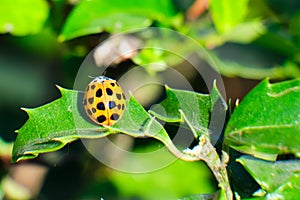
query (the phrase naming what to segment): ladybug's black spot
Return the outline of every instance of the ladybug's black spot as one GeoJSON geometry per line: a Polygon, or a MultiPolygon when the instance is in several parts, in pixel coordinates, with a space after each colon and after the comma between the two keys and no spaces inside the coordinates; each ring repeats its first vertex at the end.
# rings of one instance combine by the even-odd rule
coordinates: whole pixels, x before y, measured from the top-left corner
{"type": "Polygon", "coordinates": [[[98,89],[96,92],[96,97],[99,97],[99,99],[102,95],[102,89],[98,89]]]}
{"type": "Polygon", "coordinates": [[[96,109],[94,108],[92,108],[92,112],[95,113],[96,111],[96,109]]]}
{"type": "Polygon", "coordinates": [[[122,110],[126,109],[125,108],[125,104],[122,104],[122,110]]]}
{"type": "Polygon", "coordinates": [[[109,109],[111,109],[115,107],[116,107],[116,105],[115,101],[109,101],[108,105],[109,109]]]}
{"type": "Polygon", "coordinates": [[[103,102],[101,102],[97,104],[97,109],[100,110],[105,110],[105,106],[103,102]]]}
{"type": "Polygon", "coordinates": [[[88,101],[91,105],[94,101],[94,98],[92,97],[88,99],[88,101]]]}
{"type": "Polygon", "coordinates": [[[115,85],[115,83],[111,83],[111,86],[114,87],[115,85]]]}
{"type": "Polygon", "coordinates": [[[97,117],[97,121],[100,123],[104,123],[102,122],[106,121],[106,117],[103,115],[101,115],[97,117]]]}
{"type": "Polygon", "coordinates": [[[92,115],[92,113],[90,109],[87,109],[87,113],[90,115],[92,115]]]}
{"type": "Polygon", "coordinates": [[[121,104],[118,104],[117,106],[120,111],[121,108],[121,104]]]}
{"type": "Polygon", "coordinates": [[[117,93],[116,96],[118,100],[121,100],[121,96],[122,98],[121,94],[117,93]]]}
{"type": "Polygon", "coordinates": [[[89,86],[88,84],[86,91],[89,91],[89,86]]]}
{"type": "Polygon", "coordinates": [[[91,89],[93,89],[97,86],[93,85],[92,84],[91,89]]]}
{"type": "Polygon", "coordinates": [[[85,97],[83,102],[84,106],[87,105],[87,101],[85,97]]]}
{"type": "Polygon", "coordinates": [[[122,95],[123,99],[127,99],[125,97],[125,94],[123,92],[122,95]]]}
{"type": "Polygon", "coordinates": [[[113,92],[110,88],[106,88],[106,91],[107,95],[111,96],[113,93],[113,92]]]}
{"type": "Polygon", "coordinates": [[[115,113],[111,115],[110,118],[112,120],[118,120],[120,116],[121,115],[115,113]]]}

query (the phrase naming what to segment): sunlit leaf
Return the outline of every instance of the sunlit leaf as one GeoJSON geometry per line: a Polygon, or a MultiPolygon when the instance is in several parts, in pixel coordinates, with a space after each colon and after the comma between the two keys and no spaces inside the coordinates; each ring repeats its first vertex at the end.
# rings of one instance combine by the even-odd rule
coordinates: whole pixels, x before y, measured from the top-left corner
{"type": "Polygon", "coordinates": [[[40,153],[55,151],[61,148],[68,143],[77,139],[81,136],[88,137],[92,135],[86,131],[98,131],[99,136],[106,136],[109,132],[102,127],[98,127],[85,121],[83,118],[78,117],[75,124],[74,116],[80,116],[76,104],[73,104],[73,100],[77,98],[78,93],[75,91],[59,88],[63,97],[43,106],[33,109],[24,109],[27,113],[29,117],[27,121],[18,131],[17,139],[14,144],[12,161],[15,162],[20,160],[34,158],[40,153]]]}
{"type": "Polygon", "coordinates": [[[271,162],[257,159],[247,156],[243,156],[236,161],[241,163],[245,168],[260,185],[264,191],[265,195],[272,197],[272,196],[276,197],[296,199],[299,198],[299,187],[300,189],[299,181],[300,173],[299,175],[300,167],[300,162],[297,160],[292,160],[271,162]]]}
{"type": "Polygon", "coordinates": [[[232,30],[221,36],[222,37],[224,38],[224,41],[228,41],[233,42],[242,43],[246,44],[252,42],[263,34],[265,33],[266,29],[262,23],[263,22],[258,20],[255,20],[251,21],[243,22],[235,26],[232,30]]]}
{"type": "Polygon", "coordinates": [[[22,36],[30,34],[35,34],[39,32],[42,28],[48,16],[49,8],[47,2],[44,0],[13,0],[15,1],[7,0],[2,0],[1,2],[0,11],[1,15],[0,20],[0,33],[10,33],[17,36],[22,36]]]}
{"type": "Polygon", "coordinates": [[[131,97],[127,104],[125,113],[118,123],[110,127],[97,126],[86,121],[78,109],[82,104],[82,98],[78,98],[82,95],[76,91],[59,88],[62,94],[61,98],[43,106],[33,109],[23,109],[28,113],[29,117],[28,121],[25,124],[18,132],[17,138],[14,144],[13,155],[13,161],[15,162],[19,160],[32,158],[36,157],[39,153],[51,152],[60,149],[68,143],[81,138],[100,138],[108,135],[112,133],[121,132],[136,137],[142,137],[146,135],[158,139],[167,145],[170,143],[170,139],[165,131],[157,121],[153,121],[151,117],[135,99],[131,97]]]}
{"type": "Polygon", "coordinates": [[[196,93],[191,91],[187,91],[172,89],[166,86],[166,99],[159,104],[156,105],[151,108],[150,113],[162,120],[168,122],[183,122],[183,118],[179,111],[181,110],[185,115],[185,116],[188,121],[193,127],[199,136],[200,135],[208,132],[208,127],[211,113],[218,100],[221,100],[221,104],[220,112],[226,112],[227,107],[219,92],[215,86],[213,89],[211,95],[205,94],[196,93]]]}
{"type": "Polygon", "coordinates": [[[181,110],[186,116],[190,123],[197,128],[197,131],[199,134],[207,132],[207,130],[209,119],[209,112],[211,108],[211,104],[210,100],[209,95],[199,94],[189,91],[185,91],[172,89],[167,87],[166,90],[166,99],[152,108],[150,112],[152,114],[158,118],[164,121],[171,122],[183,122],[184,119],[179,111],[181,110]]]}
{"type": "Polygon", "coordinates": [[[213,19],[215,25],[217,30],[221,33],[225,33],[229,31],[235,26],[240,23],[244,20],[248,12],[248,4],[249,0],[241,0],[237,1],[231,0],[211,0],[209,4],[209,9],[213,19]]]}
{"type": "Polygon", "coordinates": [[[168,0],[164,1],[152,0],[141,1],[135,0],[122,1],[116,0],[107,1],[103,0],[83,0],[76,6],[69,16],[63,28],[61,35],[59,36],[59,40],[62,41],[89,34],[99,33],[103,31],[107,31],[113,33],[117,33],[134,29],[143,28],[150,26],[154,20],[161,22],[163,24],[173,25],[177,23],[179,18],[178,18],[172,3],[172,1],[168,0]]]}
{"type": "Polygon", "coordinates": [[[76,91],[59,88],[61,92],[62,97],[50,103],[34,109],[24,109],[27,113],[29,118],[25,124],[18,131],[18,135],[13,147],[13,162],[36,157],[40,153],[44,153],[59,150],[68,143],[81,138],[100,138],[111,134],[120,132],[135,137],[151,137],[163,142],[172,153],[180,156],[180,153],[174,145],[162,125],[157,121],[131,96],[130,100],[127,102],[125,112],[122,117],[117,123],[110,127],[96,126],[85,119],[84,111],[82,111],[82,93],[76,91]]]}
{"type": "Polygon", "coordinates": [[[300,125],[299,115],[300,111],[300,80],[298,79],[272,84],[271,85],[267,79],[263,81],[252,90],[235,109],[227,125],[225,132],[224,140],[225,144],[243,152],[256,155],[268,159],[269,154],[271,160],[274,159],[274,154],[292,154],[299,155],[300,149],[299,143],[300,125]]]}

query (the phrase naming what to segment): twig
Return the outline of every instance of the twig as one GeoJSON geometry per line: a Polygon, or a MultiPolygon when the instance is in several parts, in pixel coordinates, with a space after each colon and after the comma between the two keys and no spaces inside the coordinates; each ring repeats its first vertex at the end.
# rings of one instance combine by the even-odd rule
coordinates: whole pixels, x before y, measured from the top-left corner
{"type": "Polygon", "coordinates": [[[219,157],[219,156],[216,151],[212,144],[210,142],[208,137],[204,134],[200,137],[199,145],[196,146],[192,149],[188,149],[184,150],[184,154],[185,153],[192,156],[192,157],[196,157],[200,160],[202,160],[206,162],[208,166],[211,170],[216,178],[219,184],[219,187],[225,192],[227,199],[227,200],[231,200],[233,199],[233,195],[230,186],[228,178],[226,166],[229,159],[229,158],[226,152],[222,151],[222,162],[219,157]]]}
{"type": "MultiPolygon", "coordinates": [[[[216,151],[216,150],[211,143],[209,138],[209,134],[207,132],[203,132],[199,139],[199,144],[192,149],[188,149],[184,150],[184,153],[191,156],[191,157],[196,158],[198,158],[194,160],[201,160],[205,161],[209,168],[210,168],[219,184],[219,187],[225,192],[227,199],[228,200],[232,200],[233,198],[233,194],[229,183],[227,171],[226,167],[229,160],[229,156],[226,152],[222,151],[222,161],[220,158],[216,151]]],[[[198,135],[197,134],[192,126],[187,119],[185,115],[182,111],[180,111],[185,120],[190,127],[190,128],[193,132],[194,135],[198,135]]]]}

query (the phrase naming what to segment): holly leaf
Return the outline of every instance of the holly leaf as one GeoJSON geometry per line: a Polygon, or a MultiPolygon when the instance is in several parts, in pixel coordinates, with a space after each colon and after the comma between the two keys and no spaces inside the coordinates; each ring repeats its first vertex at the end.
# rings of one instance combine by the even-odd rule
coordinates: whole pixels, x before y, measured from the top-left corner
{"type": "Polygon", "coordinates": [[[299,157],[300,148],[299,144],[300,140],[300,122],[299,118],[300,108],[300,79],[298,79],[272,84],[267,79],[263,81],[252,90],[235,109],[227,125],[224,137],[224,143],[229,146],[237,150],[269,160],[275,160],[277,154],[294,154],[299,157]]]}
{"type": "Polygon", "coordinates": [[[183,126],[187,128],[189,127],[186,123],[190,123],[195,130],[196,135],[195,136],[197,139],[200,135],[208,133],[209,124],[211,119],[211,113],[217,108],[219,112],[224,114],[224,118],[227,108],[227,106],[217,88],[215,84],[210,95],[197,93],[190,91],[172,89],[166,86],[166,99],[159,104],[153,106],[149,112],[158,118],[164,121],[169,122],[178,122],[182,123],[184,120],[183,115],[185,115],[186,122],[183,126]]]}
{"type": "Polygon", "coordinates": [[[221,198],[219,198],[220,196],[220,191],[218,191],[212,194],[199,194],[189,195],[179,199],[177,200],[216,200],[221,198]]]}
{"type": "Polygon", "coordinates": [[[147,112],[144,109],[135,99],[132,95],[127,102],[125,112],[120,120],[112,126],[98,126],[89,122],[83,110],[83,106],[82,101],[83,97],[83,93],[77,91],[64,89],[59,87],[62,97],[50,103],[34,109],[24,109],[28,114],[29,118],[25,124],[17,131],[18,133],[13,149],[13,154],[12,161],[14,162],[37,157],[39,153],[44,153],[58,150],[65,146],[68,143],[81,138],[99,138],[107,136],[107,135],[121,132],[134,137],[151,137],[160,141],[174,154],[178,156],[182,156],[182,159],[189,158],[191,157],[181,153],[174,145],[165,130],[159,122],[147,112]]]}
{"type": "Polygon", "coordinates": [[[252,176],[262,188],[263,192],[260,192],[261,194],[271,196],[282,197],[282,199],[289,197],[290,198],[295,199],[299,198],[299,190],[300,186],[299,181],[300,175],[299,170],[300,172],[300,161],[298,160],[279,161],[273,162],[266,161],[258,159],[248,156],[243,156],[236,160],[242,164],[245,168],[252,176]]]}
{"type": "Polygon", "coordinates": [[[99,134],[104,136],[108,134],[105,128],[96,126],[92,124],[85,122],[83,118],[78,117],[75,125],[75,120],[74,116],[80,115],[76,105],[77,104],[73,104],[73,100],[77,99],[78,92],[61,88],[59,87],[62,97],[50,103],[40,107],[32,109],[22,109],[28,113],[29,118],[25,124],[17,131],[18,135],[14,144],[12,161],[15,162],[21,160],[37,157],[39,153],[51,152],[60,149],[68,143],[78,139],[81,136],[93,136],[84,130],[96,131],[100,133],[99,134]]]}

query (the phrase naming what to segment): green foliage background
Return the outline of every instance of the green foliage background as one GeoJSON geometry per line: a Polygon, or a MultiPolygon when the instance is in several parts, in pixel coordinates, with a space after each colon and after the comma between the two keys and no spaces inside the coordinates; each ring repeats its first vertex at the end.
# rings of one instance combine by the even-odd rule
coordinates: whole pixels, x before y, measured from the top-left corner
{"type": "MultiPolygon", "coordinates": [[[[118,33],[122,31],[153,26],[173,29],[189,36],[205,47],[218,64],[219,71],[223,74],[228,98],[241,98],[261,80],[268,77],[275,81],[300,78],[300,3],[295,0],[284,1],[274,0],[210,0],[207,10],[192,21],[186,18],[188,10],[194,1],[151,0],[141,1],[134,0],[124,1],[84,0],[78,1],[56,0],[1,0],[0,37],[0,89],[1,93],[0,104],[1,113],[0,146],[0,195],[20,195],[24,197],[27,193],[11,194],[7,188],[15,188],[16,185],[7,184],[8,172],[14,175],[14,170],[23,164],[10,164],[12,144],[16,137],[15,130],[20,129],[28,118],[25,112],[19,111],[21,107],[31,108],[39,106],[59,98],[61,93],[53,86],[58,85],[71,89],[77,72],[86,54],[110,34],[118,33]]],[[[175,199],[192,194],[213,193],[217,187],[208,169],[203,163],[187,163],[180,161],[162,171],[141,175],[123,174],[106,168],[93,159],[85,150],[80,142],[75,142],[57,152],[41,155],[34,164],[47,168],[48,172],[37,193],[37,197],[72,199],[91,199],[103,197],[109,199],[156,199],[160,197],[167,199],[175,199]],[[181,171],[188,172],[184,177],[181,171]],[[128,181],[133,186],[128,188],[128,181]]],[[[258,87],[262,88],[251,93],[233,114],[226,131],[227,138],[226,144],[233,146],[235,150],[250,152],[268,160],[273,160],[277,153],[299,154],[298,140],[293,140],[293,133],[299,133],[299,121],[293,121],[299,114],[299,105],[294,103],[299,101],[299,80],[271,86],[266,79],[258,87]],[[277,144],[284,138],[277,137],[277,132],[270,129],[259,137],[264,141],[272,138],[274,142],[272,148],[265,148],[264,143],[258,143],[254,146],[247,145],[258,138],[251,137],[253,132],[258,133],[261,129],[248,131],[250,126],[254,126],[266,119],[273,125],[288,129],[286,145],[292,148],[288,152],[277,144]],[[281,98],[267,98],[264,107],[260,98],[266,93],[259,94],[263,91],[274,92],[295,91],[281,98]],[[283,119],[273,118],[280,107],[283,119]],[[258,117],[256,112],[263,109],[270,111],[258,117]],[[240,140],[239,133],[243,133],[244,140],[240,140]],[[244,112],[253,114],[246,117],[244,112]],[[278,108],[278,102],[283,102],[278,108]],[[295,110],[290,110],[292,105],[295,110]]],[[[265,167],[271,165],[246,157],[241,157],[239,161],[256,181],[253,191],[239,191],[246,197],[250,197],[259,184],[263,189],[271,194],[282,194],[281,188],[285,188],[292,184],[296,186],[296,181],[299,175],[293,172],[298,170],[299,163],[293,162],[290,168],[279,162],[273,165],[275,171],[285,168],[284,181],[276,184],[259,173],[259,166],[265,167]]],[[[155,148],[161,143],[153,142],[145,147],[136,144],[135,151],[144,151],[148,148],[155,148]]],[[[150,59],[167,62],[168,56],[151,54],[150,59]]],[[[146,52],[136,59],[137,63],[150,58],[146,52]]],[[[162,157],[152,159],[163,159],[171,155],[167,152],[162,157]]],[[[70,137],[64,140],[63,145],[75,138],[70,137]]],[[[62,144],[52,143],[54,148],[62,144]]],[[[154,68],[152,74],[156,73],[154,68]]]]}

